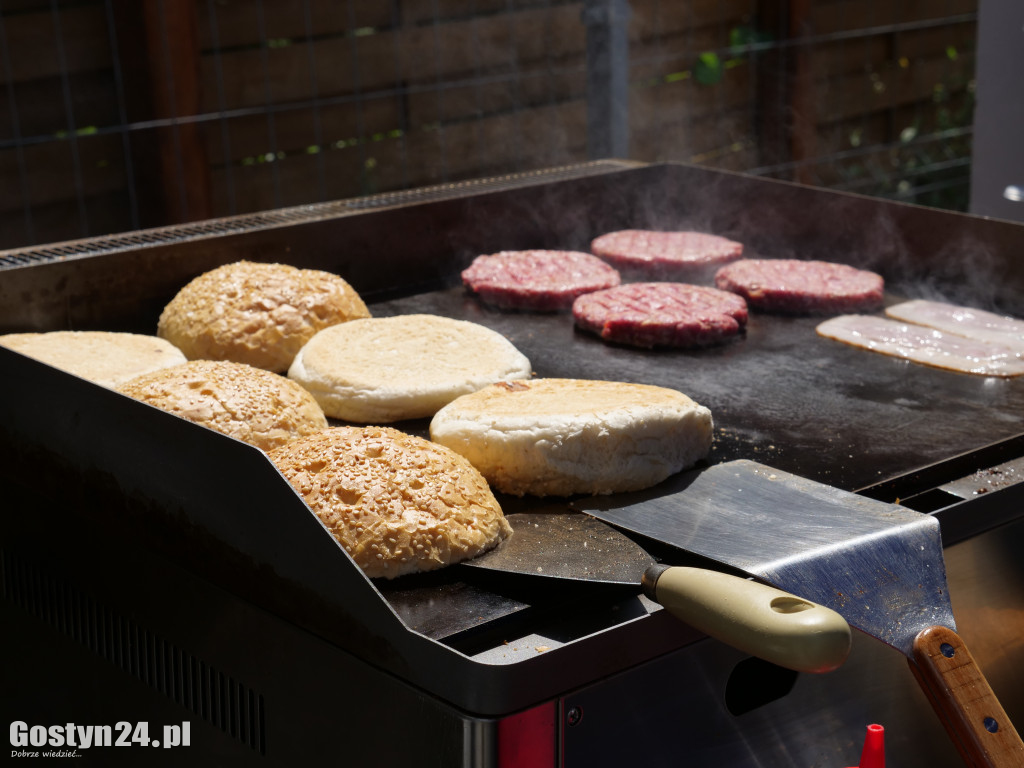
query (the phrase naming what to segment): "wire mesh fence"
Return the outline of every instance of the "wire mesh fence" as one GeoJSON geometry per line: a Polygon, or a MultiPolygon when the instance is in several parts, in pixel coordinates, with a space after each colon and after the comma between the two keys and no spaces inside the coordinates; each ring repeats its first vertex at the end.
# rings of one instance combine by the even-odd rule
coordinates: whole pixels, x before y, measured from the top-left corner
{"type": "Polygon", "coordinates": [[[977,0],[634,0],[362,0],[0,0],[0,238],[3,249],[556,167],[611,156],[646,162],[680,161],[960,210],[966,209],[969,174],[977,0]]]}

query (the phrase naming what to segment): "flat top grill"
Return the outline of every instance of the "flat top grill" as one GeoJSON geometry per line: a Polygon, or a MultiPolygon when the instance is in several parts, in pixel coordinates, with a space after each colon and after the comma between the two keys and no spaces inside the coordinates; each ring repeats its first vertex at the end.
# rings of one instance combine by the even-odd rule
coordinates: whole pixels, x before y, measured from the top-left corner
{"type": "MultiPolygon", "coordinates": [[[[644,382],[681,390],[711,409],[716,423],[711,463],[746,458],[843,489],[902,494],[902,480],[941,465],[942,483],[967,475],[979,466],[950,470],[950,462],[1006,443],[1023,455],[1024,381],[977,377],[937,370],[863,351],[815,335],[818,318],[752,314],[744,336],[711,349],[648,351],[610,345],[575,328],[570,315],[497,311],[481,304],[459,284],[459,272],[476,254],[527,248],[584,249],[595,234],[626,228],[700,229],[744,242],[750,255],[828,259],[884,272],[891,302],[937,293],[963,304],[983,293],[978,305],[1023,313],[1024,270],[1014,257],[1024,250],[1023,226],[668,163],[557,179],[418,202],[413,199],[363,212],[324,212],[307,219],[225,227],[226,235],[174,237],[133,248],[77,245],[65,261],[12,267],[0,278],[0,331],[103,329],[153,333],[161,309],[189,279],[216,266],[241,259],[277,261],[339,273],[361,292],[376,316],[428,312],[477,322],[504,334],[531,360],[537,375],[644,382]]],[[[455,569],[384,585],[370,584],[258,450],[0,349],[0,462],[10,484],[45,468],[53,493],[71,492],[75,513],[126,529],[146,545],[179,559],[197,574],[462,707],[490,713],[507,712],[672,650],[695,638],[693,631],[642,607],[638,599],[595,598],[582,614],[588,623],[564,645],[587,647],[540,654],[504,673],[500,661],[485,659],[487,626],[560,608],[546,600],[464,580],[455,569]],[[228,494],[223,473],[247,480],[228,494]]],[[[510,513],[540,503],[535,500],[502,498],[510,513]]],[[[423,435],[427,421],[393,425],[423,435]]]]}

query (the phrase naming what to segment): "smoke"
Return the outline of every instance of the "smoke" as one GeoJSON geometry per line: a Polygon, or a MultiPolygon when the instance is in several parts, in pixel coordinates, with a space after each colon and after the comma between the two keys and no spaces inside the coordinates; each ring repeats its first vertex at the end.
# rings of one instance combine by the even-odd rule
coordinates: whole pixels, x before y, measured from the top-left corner
{"type": "Polygon", "coordinates": [[[449,251],[463,266],[478,254],[535,248],[588,251],[594,237],[619,229],[692,230],[721,236],[743,243],[745,257],[832,261],[877,272],[885,278],[890,299],[921,298],[944,301],[1009,314],[1024,314],[1013,280],[1006,277],[1013,259],[1007,248],[1014,239],[992,222],[971,216],[678,163],[633,166],[605,162],[555,173],[524,174],[519,188],[487,190],[464,201],[461,214],[444,229],[449,251]]]}
{"type": "Polygon", "coordinates": [[[910,297],[943,301],[993,311],[999,311],[1002,303],[1002,273],[996,253],[986,244],[970,236],[947,244],[937,251],[922,255],[926,269],[905,286],[910,297]]]}

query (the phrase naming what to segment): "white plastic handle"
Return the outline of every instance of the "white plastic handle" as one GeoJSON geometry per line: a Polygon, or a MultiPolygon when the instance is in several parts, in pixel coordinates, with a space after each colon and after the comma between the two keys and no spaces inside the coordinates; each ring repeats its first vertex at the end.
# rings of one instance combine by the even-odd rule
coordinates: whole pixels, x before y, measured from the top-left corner
{"type": "Polygon", "coordinates": [[[679,619],[710,636],[751,655],[787,668],[803,672],[822,673],[838,669],[848,656],[851,645],[851,630],[845,619],[833,610],[769,586],[741,577],[705,569],[653,565],[644,576],[644,591],[679,619]]]}

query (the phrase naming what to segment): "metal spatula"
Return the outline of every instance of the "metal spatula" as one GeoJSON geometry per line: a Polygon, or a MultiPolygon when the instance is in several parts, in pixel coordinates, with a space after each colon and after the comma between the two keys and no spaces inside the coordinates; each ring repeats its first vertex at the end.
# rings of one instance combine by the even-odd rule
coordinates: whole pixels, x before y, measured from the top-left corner
{"type": "Polygon", "coordinates": [[[1024,766],[1024,745],[985,678],[957,633],[950,604],[938,520],[927,515],[853,494],[748,461],[735,461],[680,475],[655,492],[590,498],[571,505],[625,530],[651,537],[732,567],[837,611],[853,626],[902,651],[908,658],[913,671],[968,765],[1024,766]]]}
{"type": "Polygon", "coordinates": [[[838,668],[847,657],[852,643],[848,623],[837,612],[752,580],[712,570],[690,567],[669,567],[653,563],[653,557],[631,539],[598,520],[563,509],[555,512],[530,512],[507,515],[515,533],[497,548],[462,565],[522,577],[603,584],[640,590],[643,581],[644,592],[676,616],[697,629],[747,653],[797,671],[824,672],[838,668]]]}

